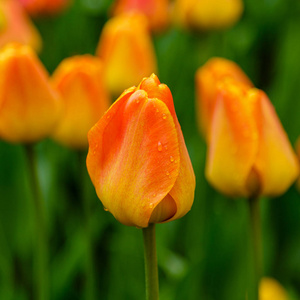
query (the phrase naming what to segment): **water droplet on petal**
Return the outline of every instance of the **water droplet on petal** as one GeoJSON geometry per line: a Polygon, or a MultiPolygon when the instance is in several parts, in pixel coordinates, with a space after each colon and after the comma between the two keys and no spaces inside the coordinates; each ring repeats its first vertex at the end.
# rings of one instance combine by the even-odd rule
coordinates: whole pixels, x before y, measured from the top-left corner
{"type": "Polygon", "coordinates": [[[93,153],[94,156],[96,154],[96,150],[94,150],[93,153]]]}
{"type": "Polygon", "coordinates": [[[110,117],[110,115],[107,115],[106,118],[109,119],[110,117]]]}
{"type": "Polygon", "coordinates": [[[159,109],[156,109],[156,112],[159,112],[159,109]]]}
{"type": "Polygon", "coordinates": [[[166,114],[163,114],[163,117],[161,118],[166,119],[167,118],[166,114]]]}
{"type": "Polygon", "coordinates": [[[169,171],[167,171],[166,174],[168,177],[170,175],[169,171]]]}
{"type": "Polygon", "coordinates": [[[157,147],[158,147],[158,151],[162,151],[162,145],[160,141],[159,140],[157,147]]]}
{"type": "Polygon", "coordinates": [[[154,192],[153,197],[156,197],[156,193],[155,194],[154,192]]]}
{"type": "Polygon", "coordinates": [[[105,207],[104,206],[104,211],[108,211],[109,210],[105,207]]]}
{"type": "Polygon", "coordinates": [[[151,203],[149,204],[149,208],[151,208],[152,209],[154,205],[155,204],[151,203]]]}
{"type": "Polygon", "coordinates": [[[136,101],[137,105],[140,101],[138,98],[136,101]]]}
{"type": "Polygon", "coordinates": [[[175,160],[174,163],[177,163],[177,160],[175,160]]]}
{"type": "Polygon", "coordinates": [[[166,145],[164,147],[166,151],[168,148],[168,146],[166,145]]]}
{"type": "Polygon", "coordinates": [[[173,162],[174,161],[174,157],[172,156],[170,156],[170,161],[173,162]]]}

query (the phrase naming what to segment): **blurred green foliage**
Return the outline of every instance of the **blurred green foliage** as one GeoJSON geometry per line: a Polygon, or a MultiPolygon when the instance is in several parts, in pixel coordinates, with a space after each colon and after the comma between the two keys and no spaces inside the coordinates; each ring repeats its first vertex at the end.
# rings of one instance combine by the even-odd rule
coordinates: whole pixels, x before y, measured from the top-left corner
{"type": "MultiPolygon", "coordinates": [[[[157,243],[161,300],[203,299],[208,300],[244,300],[250,262],[248,252],[249,241],[247,204],[244,199],[232,200],[221,195],[208,185],[204,176],[206,146],[197,129],[195,110],[195,93],[194,76],[196,69],[213,56],[226,57],[238,63],[258,88],[266,90],[293,144],[300,133],[300,98],[299,94],[300,78],[300,2],[293,0],[246,0],[244,16],[233,28],[221,31],[200,33],[185,31],[172,27],[159,35],[153,36],[158,61],[160,81],[169,86],[173,94],[176,110],[193,164],[197,180],[195,200],[192,210],[182,219],[157,226],[157,243]]],[[[104,211],[85,170],[76,152],[56,144],[50,140],[44,140],[34,147],[38,155],[39,171],[50,230],[49,237],[51,299],[84,299],[85,273],[85,235],[82,197],[90,197],[92,208],[91,220],[96,274],[97,299],[116,300],[144,299],[144,273],[142,235],[141,230],[124,226],[117,222],[110,213],[104,211]]],[[[32,299],[35,282],[33,276],[33,212],[27,172],[28,168],[23,147],[0,142],[0,299],[32,299]]],[[[279,280],[288,291],[291,299],[300,299],[300,196],[293,185],[286,194],[276,199],[262,199],[265,274],[279,280]]],[[[43,37],[44,47],[40,57],[51,74],[63,58],[77,54],[89,53],[94,54],[101,30],[108,17],[107,12],[112,2],[108,0],[76,0],[67,11],[58,16],[34,20],[43,37]]]]}

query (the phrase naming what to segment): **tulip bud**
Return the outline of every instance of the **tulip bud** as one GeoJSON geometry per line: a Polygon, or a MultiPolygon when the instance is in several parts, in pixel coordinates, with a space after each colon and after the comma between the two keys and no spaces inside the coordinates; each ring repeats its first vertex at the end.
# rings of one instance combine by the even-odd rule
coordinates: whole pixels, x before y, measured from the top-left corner
{"type": "Polygon", "coordinates": [[[56,14],[62,11],[70,4],[70,0],[18,0],[29,14],[32,15],[49,15],[56,14]]]}
{"type": "Polygon", "coordinates": [[[224,193],[230,196],[236,196],[251,197],[260,195],[277,196],[285,192],[295,180],[299,173],[299,165],[295,154],[273,107],[265,93],[257,89],[247,87],[233,80],[226,79],[218,87],[218,92],[212,118],[210,140],[208,147],[208,155],[206,167],[206,175],[211,184],[224,193]]]}
{"type": "Polygon", "coordinates": [[[24,45],[14,44],[10,44],[1,49],[0,54],[0,137],[11,142],[33,142],[41,139],[49,135],[53,128],[58,118],[60,110],[60,103],[57,95],[50,85],[47,72],[30,47],[24,45]]]}
{"type": "Polygon", "coordinates": [[[229,60],[222,58],[215,57],[211,59],[203,66],[198,69],[196,73],[195,80],[196,84],[197,110],[199,127],[207,141],[209,141],[210,126],[216,100],[217,88],[218,82],[223,80],[225,78],[229,77],[249,87],[254,87],[250,80],[237,64],[229,60]]]}
{"type": "Polygon", "coordinates": [[[108,93],[104,84],[102,63],[99,58],[88,55],[76,56],[63,60],[54,73],[52,79],[53,87],[60,93],[64,108],[60,120],[52,135],[54,139],[61,143],[74,148],[86,148],[88,145],[87,134],[89,130],[100,118],[109,107],[109,100],[108,93]]]}
{"type": "Polygon", "coordinates": [[[0,48],[8,43],[14,42],[24,44],[30,46],[37,51],[39,51],[42,43],[41,38],[38,32],[30,20],[25,13],[21,5],[17,1],[11,0],[4,1],[0,1],[0,48]]]}
{"type": "Polygon", "coordinates": [[[189,28],[193,28],[201,30],[221,29],[230,27],[234,25],[240,18],[243,12],[243,4],[242,0],[176,0],[174,8],[174,16],[175,22],[184,27],[189,28]]]}
{"type": "Polygon", "coordinates": [[[119,15],[123,13],[134,12],[138,12],[145,15],[147,18],[151,29],[155,31],[159,31],[165,28],[169,22],[169,1],[167,0],[117,0],[113,7],[113,16],[119,15]]]}
{"type": "Polygon", "coordinates": [[[123,93],[98,122],[89,132],[89,150],[87,158],[87,165],[88,171],[97,193],[105,208],[111,212],[117,220],[126,225],[144,228],[150,223],[166,222],[180,218],[189,211],[193,202],[195,185],[195,179],[193,170],[185,144],[181,129],[177,119],[170,90],[166,85],[160,83],[155,74],[148,78],[143,79],[139,86],[128,89],[123,93]]]}
{"type": "Polygon", "coordinates": [[[117,95],[124,91],[128,86],[137,85],[142,78],[156,71],[156,59],[151,39],[147,27],[147,20],[143,15],[135,14],[125,14],[113,18],[108,21],[104,27],[97,50],[97,55],[103,60],[105,77],[107,85],[112,94],[117,95]]]}
{"type": "Polygon", "coordinates": [[[288,295],[287,293],[280,283],[276,280],[272,278],[263,277],[260,283],[259,290],[259,300],[288,300],[288,295]]]}

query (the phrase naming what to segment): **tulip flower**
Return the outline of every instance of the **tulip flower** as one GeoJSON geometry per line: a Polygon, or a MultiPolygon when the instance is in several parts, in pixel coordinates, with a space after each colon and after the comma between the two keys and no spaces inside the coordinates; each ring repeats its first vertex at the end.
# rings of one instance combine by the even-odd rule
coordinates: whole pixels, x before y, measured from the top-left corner
{"type": "Polygon", "coordinates": [[[2,47],[8,43],[14,42],[28,45],[37,51],[39,51],[42,43],[41,38],[37,30],[27,16],[21,5],[17,1],[13,0],[7,0],[3,1],[0,1],[0,47],[2,47]]]}
{"type": "Polygon", "coordinates": [[[175,22],[184,27],[188,28],[192,28],[202,30],[221,29],[230,27],[234,25],[240,18],[243,12],[243,4],[242,0],[176,0],[173,13],[175,22]]]}
{"type": "Polygon", "coordinates": [[[113,15],[119,15],[124,13],[133,12],[138,12],[144,14],[147,18],[150,25],[151,29],[155,31],[159,31],[165,28],[169,21],[169,1],[167,0],[117,0],[113,7],[113,15]]]}
{"type": "Polygon", "coordinates": [[[261,195],[272,196],[277,196],[285,192],[298,176],[299,168],[297,158],[272,105],[266,94],[260,90],[246,86],[232,79],[228,79],[219,84],[211,125],[210,140],[208,147],[208,157],[206,167],[206,176],[213,186],[223,193],[233,197],[239,196],[252,197],[261,195]]]}
{"type": "Polygon", "coordinates": [[[211,138],[209,137],[210,127],[212,117],[216,101],[217,89],[218,82],[223,80],[228,77],[232,78],[237,81],[249,87],[253,87],[253,84],[247,76],[241,69],[237,64],[232,61],[222,58],[215,57],[210,59],[206,64],[198,69],[196,73],[195,80],[196,84],[197,106],[197,111],[199,123],[199,127],[207,141],[211,138]]]}
{"type": "Polygon", "coordinates": [[[29,14],[34,16],[37,15],[50,15],[59,13],[65,9],[70,4],[70,0],[18,0],[29,14]]]}
{"type": "Polygon", "coordinates": [[[103,60],[104,66],[104,72],[107,85],[112,94],[118,95],[124,91],[129,86],[137,85],[142,78],[156,71],[156,59],[151,39],[147,27],[147,20],[143,15],[137,14],[124,14],[110,19],[104,26],[97,50],[97,55],[103,60]]]}
{"type": "Polygon", "coordinates": [[[60,93],[64,108],[60,119],[52,135],[54,139],[61,143],[74,148],[86,148],[88,145],[87,134],[89,130],[100,118],[109,107],[109,102],[108,92],[104,84],[103,71],[103,65],[99,58],[88,55],[70,57],[62,61],[52,76],[53,87],[60,93]]]}
{"type": "Polygon", "coordinates": [[[117,220],[126,225],[144,228],[153,223],[166,222],[180,218],[189,211],[193,202],[195,183],[195,177],[180,127],[176,115],[170,90],[166,85],[160,83],[158,77],[154,74],[144,79],[138,86],[127,89],[116,101],[93,128],[89,132],[89,150],[87,158],[87,165],[88,171],[97,193],[105,208],[111,212],[117,220]]]}
{"type": "Polygon", "coordinates": [[[11,142],[19,142],[30,143],[41,139],[49,135],[56,123],[60,112],[60,102],[57,93],[52,89],[47,72],[35,54],[28,45],[10,44],[1,49],[0,54],[0,137],[11,142]]]}
{"type": "Polygon", "coordinates": [[[260,283],[259,292],[259,300],[288,300],[288,295],[287,293],[280,283],[276,280],[272,278],[265,277],[263,277],[260,283]]]}

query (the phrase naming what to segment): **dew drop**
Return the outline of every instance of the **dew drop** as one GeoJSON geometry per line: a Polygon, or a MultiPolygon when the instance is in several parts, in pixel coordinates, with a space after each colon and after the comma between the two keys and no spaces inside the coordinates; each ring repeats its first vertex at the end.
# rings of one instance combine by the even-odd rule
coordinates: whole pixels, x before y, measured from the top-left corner
{"type": "Polygon", "coordinates": [[[163,117],[161,118],[166,119],[167,118],[166,114],[163,114],[163,117]]]}
{"type": "Polygon", "coordinates": [[[156,112],[159,112],[159,109],[156,109],[156,112]]]}
{"type": "Polygon", "coordinates": [[[167,171],[166,174],[168,177],[170,175],[169,171],[167,171]]]}
{"type": "Polygon", "coordinates": [[[160,141],[159,140],[157,147],[158,147],[158,151],[162,151],[162,145],[160,141]]]}
{"type": "Polygon", "coordinates": [[[104,207],[104,211],[108,211],[108,208],[104,207]]]}
{"type": "Polygon", "coordinates": [[[138,98],[136,101],[137,105],[140,101],[138,98]]]}
{"type": "Polygon", "coordinates": [[[168,146],[166,145],[164,147],[166,151],[168,148],[168,146]]]}
{"type": "Polygon", "coordinates": [[[94,150],[93,153],[94,156],[96,154],[96,150],[94,150]]]}
{"type": "Polygon", "coordinates": [[[107,115],[106,118],[109,119],[110,119],[110,115],[107,115]]]}
{"type": "Polygon", "coordinates": [[[153,203],[150,203],[149,206],[150,209],[152,209],[154,205],[153,203]]]}
{"type": "Polygon", "coordinates": [[[170,156],[170,161],[173,162],[174,160],[173,156],[170,156]]]}
{"type": "Polygon", "coordinates": [[[177,160],[174,160],[174,163],[177,163],[177,160]]]}
{"type": "Polygon", "coordinates": [[[155,194],[154,192],[153,197],[156,197],[156,193],[155,194]]]}

